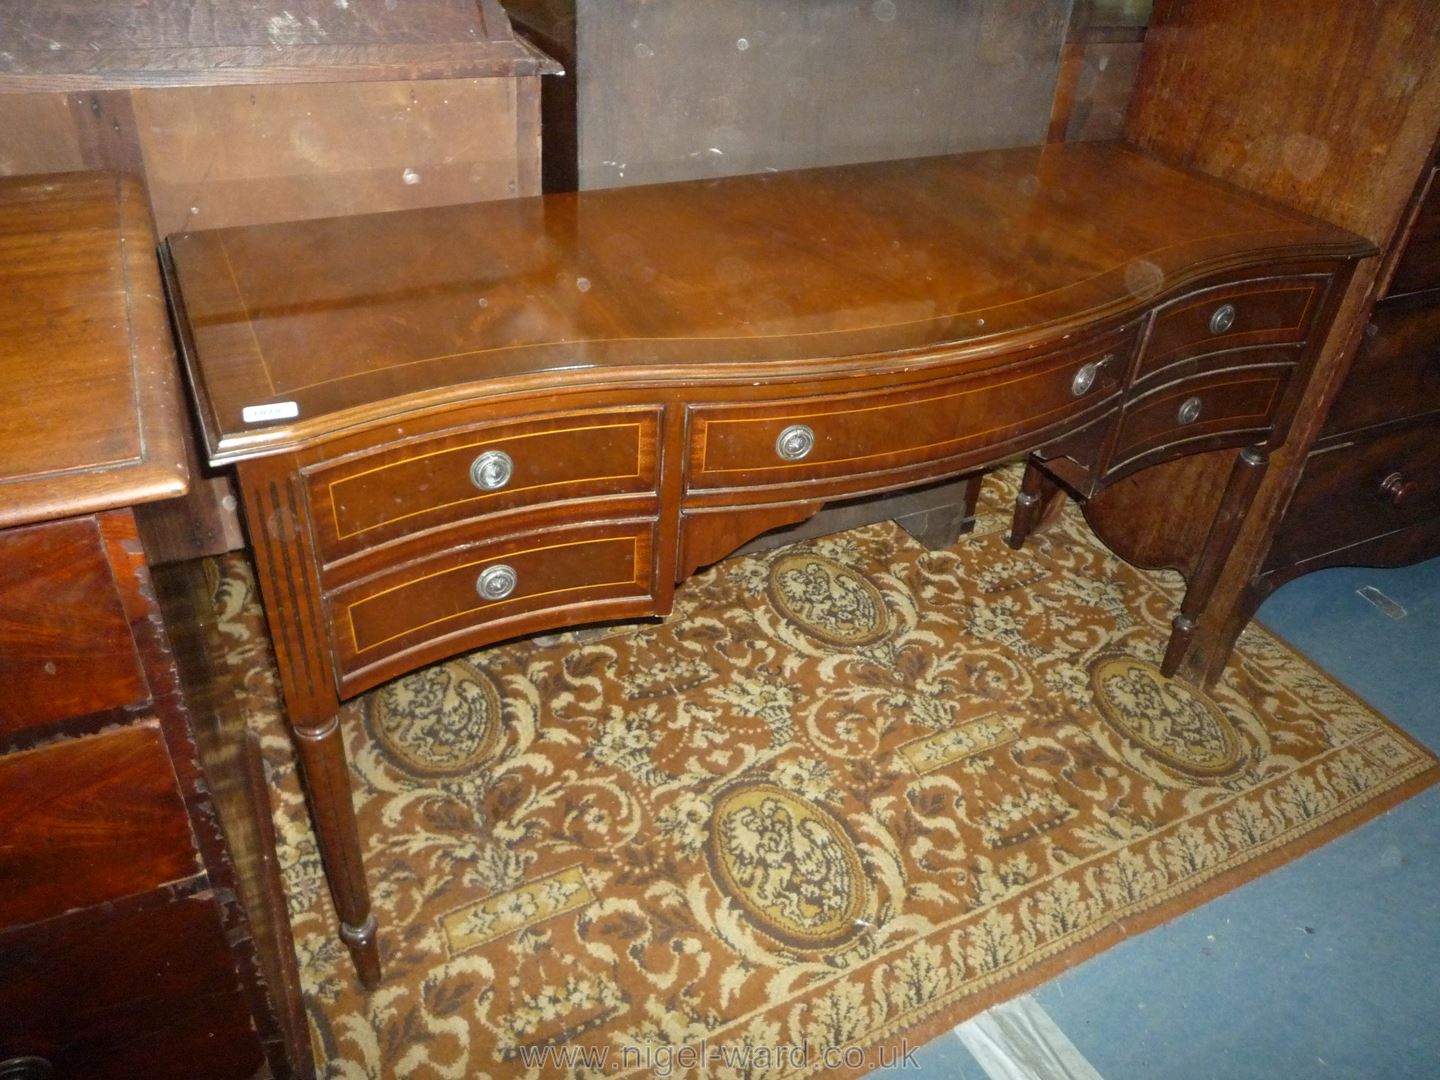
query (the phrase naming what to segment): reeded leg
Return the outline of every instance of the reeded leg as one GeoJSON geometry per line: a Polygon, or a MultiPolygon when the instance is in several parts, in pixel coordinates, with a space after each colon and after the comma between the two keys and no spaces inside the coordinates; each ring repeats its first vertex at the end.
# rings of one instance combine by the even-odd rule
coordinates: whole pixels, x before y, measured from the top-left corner
{"type": "Polygon", "coordinates": [[[1195,570],[1191,577],[1179,611],[1172,621],[1172,632],[1161,667],[1162,675],[1171,676],[1178,671],[1194,635],[1198,620],[1208,603],[1236,539],[1246,511],[1268,467],[1268,451],[1263,446],[1244,449],[1236,460],[1195,570]]]}
{"type": "Polygon", "coordinates": [[[376,920],[372,912],[350,787],[349,773],[337,715],[318,725],[292,728],[301,764],[306,793],[318,839],[320,854],[340,922],[340,937],[349,949],[361,983],[367,990],[378,987],[381,976],[376,920]]]}
{"type": "Polygon", "coordinates": [[[1050,507],[1061,492],[1060,485],[1032,460],[1027,462],[1020,493],[1017,497],[1010,535],[1006,541],[1012,549],[1019,549],[1041,521],[1050,507]]]}
{"type": "Polygon", "coordinates": [[[971,533],[975,528],[978,504],[985,474],[978,474],[967,479],[963,503],[963,517],[958,530],[959,535],[965,535],[971,533]]]}

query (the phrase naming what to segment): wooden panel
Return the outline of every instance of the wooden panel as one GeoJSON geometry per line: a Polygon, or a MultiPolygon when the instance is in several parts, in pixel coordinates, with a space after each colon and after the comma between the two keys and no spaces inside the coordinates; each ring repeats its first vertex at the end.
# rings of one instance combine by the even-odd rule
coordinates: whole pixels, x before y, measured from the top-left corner
{"type": "MultiPolygon", "coordinates": [[[[585,621],[582,613],[599,601],[647,598],[651,595],[654,551],[653,522],[628,522],[557,529],[478,546],[467,542],[463,529],[450,531],[443,537],[453,545],[428,558],[401,563],[394,570],[329,595],[337,663],[350,675],[410,650],[420,649],[494,623],[490,641],[507,636],[506,625],[524,616],[549,612],[553,625],[585,621]],[[514,591],[500,600],[485,600],[476,589],[479,575],[500,563],[514,569],[514,591]]],[[[538,628],[537,620],[531,619],[526,628],[538,628]]]]}
{"type": "Polygon", "coordinates": [[[396,16],[396,0],[263,0],[241,4],[215,0],[118,5],[104,0],[70,0],[66,3],[36,5],[27,0],[0,0],[0,25],[6,26],[6,50],[0,54],[0,92],[11,91],[246,83],[489,76],[536,73],[549,67],[548,59],[514,37],[498,0],[409,0],[404,17],[396,16]]]}
{"type": "Polygon", "coordinates": [[[137,726],[0,757],[0,927],[39,921],[72,909],[89,906],[136,894],[200,872],[185,806],[157,723],[137,726]]]}
{"type": "Polygon", "coordinates": [[[86,164],[71,118],[66,98],[57,94],[0,95],[0,176],[72,171],[84,168],[86,164]]]}
{"type": "Polygon", "coordinates": [[[150,697],[132,633],[94,518],[85,518],[0,531],[0,687],[0,735],[8,736],[70,717],[144,703],[150,697]]]}
{"type": "Polygon", "coordinates": [[[1222,447],[1264,442],[1274,419],[1274,415],[1294,368],[1291,363],[1223,371],[1170,383],[1140,396],[1125,408],[1107,476],[1117,476],[1180,454],[1222,447]],[[1193,409],[1194,419],[1187,419],[1193,409]]]}
{"type": "Polygon", "coordinates": [[[1226,284],[1193,292],[1166,305],[1158,311],[1139,365],[1142,376],[1158,373],[1187,358],[1218,351],[1256,346],[1304,342],[1330,283],[1325,275],[1275,279],[1259,279],[1226,284]],[[1231,313],[1229,320],[1223,318],[1226,310],[1231,313]]]}
{"type": "MultiPolygon", "coordinates": [[[[1440,424],[1430,421],[1352,444],[1345,443],[1310,456],[1267,564],[1272,569],[1288,567],[1440,518],[1440,424]]],[[[1412,552],[1412,558],[1422,557],[1429,550],[1412,552]]]]}
{"type": "Polygon", "coordinates": [[[1389,296],[1421,290],[1440,288],[1440,184],[1435,179],[1440,172],[1432,171],[1427,182],[1427,191],[1418,209],[1410,235],[1392,277],[1387,292],[1389,296]]]}
{"type": "Polygon", "coordinates": [[[1157,0],[1126,136],[1146,148],[1379,240],[1392,229],[1398,208],[1393,194],[1378,200],[1376,194],[1401,188],[1407,197],[1417,171],[1396,166],[1428,155],[1435,128],[1419,122],[1419,111],[1435,95],[1434,54],[1440,35],[1440,7],[1426,0],[1406,0],[1374,7],[1360,4],[1317,4],[1307,0],[1226,0],[1218,10],[1214,0],[1157,0]]]}
{"type": "Polygon", "coordinates": [[[497,530],[505,526],[499,516],[506,511],[570,499],[656,491],[658,458],[658,413],[656,409],[578,414],[524,420],[519,423],[470,425],[446,434],[392,445],[308,470],[307,483],[319,550],[327,562],[414,532],[484,514],[497,530]],[[493,491],[478,489],[471,477],[471,465],[484,453],[506,454],[513,468],[505,486],[493,491]]]}
{"type": "Polygon", "coordinates": [[[1324,427],[1327,435],[1440,411],[1440,305],[1415,308],[1391,306],[1374,311],[1359,353],[1324,427]]]}
{"type": "Polygon", "coordinates": [[[578,35],[580,185],[581,189],[1038,143],[1045,133],[1068,0],[982,0],[961,5],[949,0],[815,0],[786,6],[765,0],[675,0],[661,4],[616,4],[608,0],[575,0],[578,35]]]}
{"type": "Polygon", "coordinates": [[[857,477],[863,489],[865,474],[951,458],[979,449],[996,456],[1010,439],[1034,441],[1035,433],[1112,400],[1121,383],[1135,338],[1135,326],[1124,332],[1077,348],[981,375],[942,381],[888,393],[842,394],[746,405],[708,405],[691,407],[690,490],[788,484],[835,477],[857,477]],[[776,445],[783,430],[801,424],[813,433],[813,448],[801,460],[784,460],[776,445]],[[1080,394],[1074,392],[1075,381],[1085,365],[1093,365],[1093,382],[1080,394]]]}
{"type": "Polygon", "coordinates": [[[184,91],[135,91],[132,96],[158,228],[162,235],[182,230],[450,204],[519,194],[516,85],[510,78],[353,84],[197,88],[184,91]]]}
{"type": "Polygon", "coordinates": [[[1139,41],[1102,42],[1077,45],[1074,100],[1067,116],[1064,137],[1066,141],[1087,141],[1119,138],[1123,135],[1125,119],[1138,75],[1143,46],[1139,41]]]}
{"type": "Polygon", "coordinates": [[[56,1078],[91,1080],[142,1076],[150,1080],[249,1080],[262,1066],[264,1059],[234,978],[214,896],[205,892],[178,899],[167,890],[105,908],[92,909],[0,936],[0,1059],[24,1054],[42,1056],[54,1065],[56,1078]]]}
{"type": "Polygon", "coordinates": [[[186,491],[177,377],[149,219],[139,183],[112,175],[70,174],[0,180],[0,271],[7,285],[0,293],[0,386],[11,406],[0,429],[0,526],[171,497],[186,491]]]}

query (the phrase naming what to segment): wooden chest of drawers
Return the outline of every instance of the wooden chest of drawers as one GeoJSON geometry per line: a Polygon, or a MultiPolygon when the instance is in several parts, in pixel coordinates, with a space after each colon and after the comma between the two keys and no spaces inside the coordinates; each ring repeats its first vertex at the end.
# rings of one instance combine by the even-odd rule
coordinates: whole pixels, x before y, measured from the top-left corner
{"type": "Polygon", "coordinates": [[[183,493],[188,482],[180,446],[182,406],[144,196],[137,183],[104,173],[0,180],[0,317],[7,330],[0,348],[0,382],[8,405],[0,440],[0,969],[0,1072],[7,1079],[138,1076],[248,1078],[267,1068],[277,1077],[307,1073],[309,1055],[294,1016],[284,1013],[285,987],[267,978],[237,871],[197,745],[197,730],[143,551],[134,507],[183,493]]]}
{"type": "Polygon", "coordinates": [[[1311,570],[1337,565],[1401,565],[1440,555],[1440,188],[1435,167],[1427,166],[1417,183],[1406,218],[1380,272],[1380,293],[1349,371],[1327,415],[1321,434],[1310,452],[1249,603],[1257,604],[1277,586],[1311,570]]]}

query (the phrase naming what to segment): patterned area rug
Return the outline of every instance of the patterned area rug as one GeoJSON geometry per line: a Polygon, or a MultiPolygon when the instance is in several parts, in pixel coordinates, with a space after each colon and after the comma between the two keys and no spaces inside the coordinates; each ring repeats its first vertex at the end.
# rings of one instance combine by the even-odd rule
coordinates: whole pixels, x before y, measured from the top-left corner
{"type": "Polygon", "coordinates": [[[988,480],[980,527],[951,550],[929,552],[888,523],[718,565],[684,585],[666,622],[530,639],[436,666],[383,687],[352,706],[345,728],[387,976],[378,993],[360,994],[335,926],[284,728],[248,569],[238,558],[221,562],[216,594],[230,655],[263,738],[314,1045],[326,1077],[698,1074],[743,1077],[862,1071],[1132,933],[1174,916],[1344,831],[1438,778],[1432,756],[1266,631],[1251,627],[1219,685],[1207,695],[1157,674],[1179,577],[1136,571],[1101,548],[1072,509],[1016,554],[1002,544],[1014,477],[988,480]]]}

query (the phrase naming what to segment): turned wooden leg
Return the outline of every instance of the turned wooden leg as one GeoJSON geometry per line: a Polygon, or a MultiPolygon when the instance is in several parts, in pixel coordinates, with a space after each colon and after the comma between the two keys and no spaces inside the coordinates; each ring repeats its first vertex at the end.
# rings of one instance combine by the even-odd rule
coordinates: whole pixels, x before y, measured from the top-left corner
{"type": "Polygon", "coordinates": [[[1019,549],[1041,521],[1062,490],[1059,484],[1033,461],[1027,461],[1020,493],[1017,497],[1011,529],[1007,542],[1012,549],[1019,549]]]}
{"type": "Polygon", "coordinates": [[[367,990],[378,987],[381,977],[376,918],[372,913],[338,714],[315,726],[296,726],[292,728],[299,753],[305,790],[319,844],[319,850],[340,923],[340,937],[349,949],[361,983],[367,990]]]}
{"type": "MultiPolygon", "coordinates": [[[[1195,569],[1190,579],[1179,611],[1172,621],[1172,633],[1161,666],[1162,675],[1171,676],[1178,671],[1194,635],[1198,620],[1208,604],[1252,499],[1268,467],[1268,450],[1264,447],[1251,447],[1242,451],[1236,460],[1195,569]]],[[[1208,677],[1211,682],[1218,671],[1208,677]]]]}

